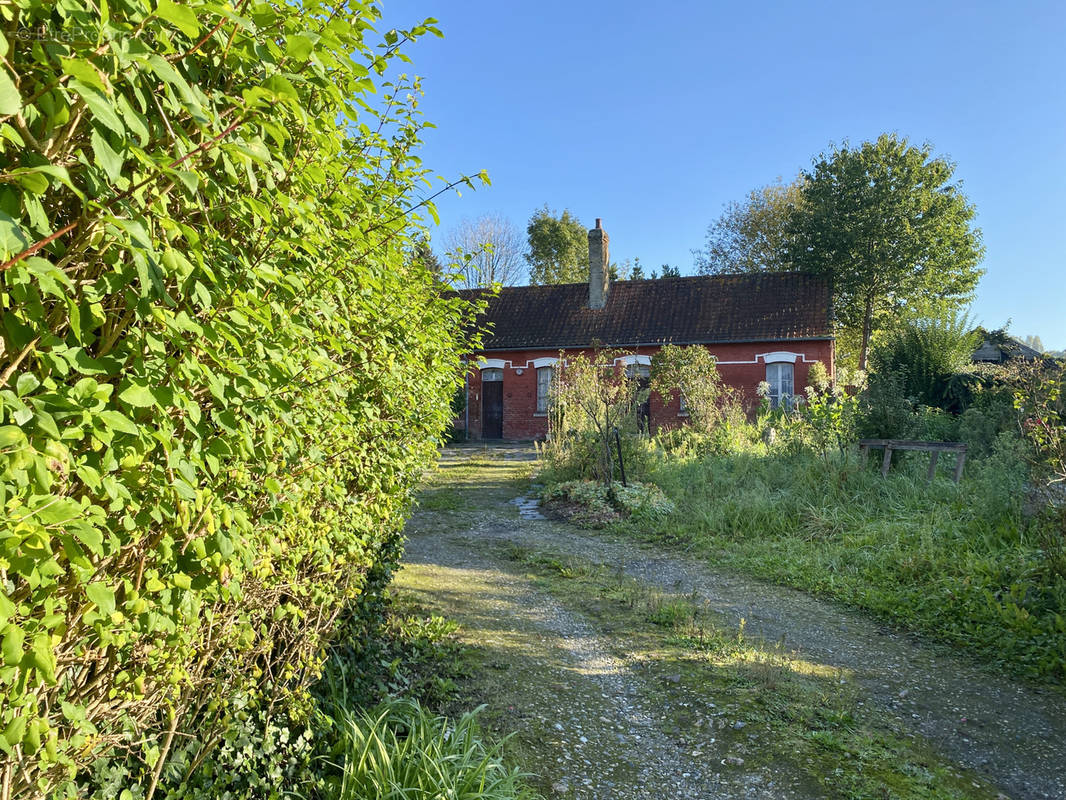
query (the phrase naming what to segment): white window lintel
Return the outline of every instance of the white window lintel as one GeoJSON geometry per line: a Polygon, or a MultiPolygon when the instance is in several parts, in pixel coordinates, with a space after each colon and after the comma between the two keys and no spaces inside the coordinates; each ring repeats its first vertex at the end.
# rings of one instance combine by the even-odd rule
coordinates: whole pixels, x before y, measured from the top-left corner
{"type": "Polygon", "coordinates": [[[479,360],[478,365],[478,369],[482,370],[485,369],[503,369],[508,366],[509,362],[501,359],[483,359],[485,358],[479,360]]]}
{"type": "Polygon", "coordinates": [[[757,358],[762,358],[765,364],[786,362],[794,363],[803,357],[802,354],[785,351],[778,351],[759,355],[757,358]]]}
{"type": "Polygon", "coordinates": [[[628,355],[615,359],[615,364],[619,364],[628,366],[634,364],[638,365],[651,366],[651,356],[643,355],[628,355]]]}

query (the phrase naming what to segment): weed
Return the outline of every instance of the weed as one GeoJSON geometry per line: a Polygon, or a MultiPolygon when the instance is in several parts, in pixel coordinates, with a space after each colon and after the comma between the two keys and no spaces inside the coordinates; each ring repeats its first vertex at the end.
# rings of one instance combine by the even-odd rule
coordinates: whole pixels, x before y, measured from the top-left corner
{"type": "Polygon", "coordinates": [[[403,800],[407,798],[446,798],[453,800],[512,800],[529,796],[521,783],[522,776],[517,770],[505,768],[499,756],[499,746],[489,748],[482,741],[475,713],[464,714],[453,723],[446,718],[430,714],[411,700],[391,700],[372,712],[340,714],[340,722],[343,732],[343,766],[340,780],[329,800],[403,800]]]}

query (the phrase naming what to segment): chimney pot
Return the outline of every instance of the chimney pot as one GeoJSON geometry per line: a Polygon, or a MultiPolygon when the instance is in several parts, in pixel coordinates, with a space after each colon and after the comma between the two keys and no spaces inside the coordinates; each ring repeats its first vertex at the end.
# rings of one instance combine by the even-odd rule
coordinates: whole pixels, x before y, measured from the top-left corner
{"type": "Polygon", "coordinates": [[[601,229],[602,227],[602,219],[600,218],[596,218],[595,221],[595,228],[597,229],[601,229]]]}

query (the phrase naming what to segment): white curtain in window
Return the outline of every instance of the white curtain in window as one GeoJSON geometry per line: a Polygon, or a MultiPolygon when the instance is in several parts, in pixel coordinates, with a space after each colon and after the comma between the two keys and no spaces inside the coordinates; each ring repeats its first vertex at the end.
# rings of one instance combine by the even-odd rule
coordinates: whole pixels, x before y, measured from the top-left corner
{"type": "Polygon", "coordinates": [[[541,367],[537,369],[537,413],[547,413],[549,404],[549,394],[550,386],[553,374],[553,368],[549,366],[547,367],[541,367]]]}
{"type": "Polygon", "coordinates": [[[783,399],[790,398],[794,393],[793,363],[782,362],[768,364],[766,370],[766,379],[770,387],[769,397],[773,408],[777,408],[783,399]]]}

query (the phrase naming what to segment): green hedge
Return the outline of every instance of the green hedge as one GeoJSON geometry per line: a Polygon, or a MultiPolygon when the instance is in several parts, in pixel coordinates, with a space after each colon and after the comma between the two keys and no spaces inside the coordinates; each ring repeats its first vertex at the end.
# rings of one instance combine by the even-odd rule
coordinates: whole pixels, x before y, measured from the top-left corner
{"type": "Polygon", "coordinates": [[[431,22],[374,40],[375,4],[196,0],[17,0],[0,7],[0,317],[0,781],[0,797],[71,792],[85,767],[104,753],[141,765],[138,781],[148,796],[177,736],[188,759],[190,734],[206,754],[232,720],[267,700],[298,716],[336,614],[374,596],[397,558],[410,488],[448,421],[469,312],[440,294],[439,280],[407,256],[426,205],[415,198],[428,177],[419,160],[418,79],[383,77],[405,43],[434,29],[431,22]]]}

